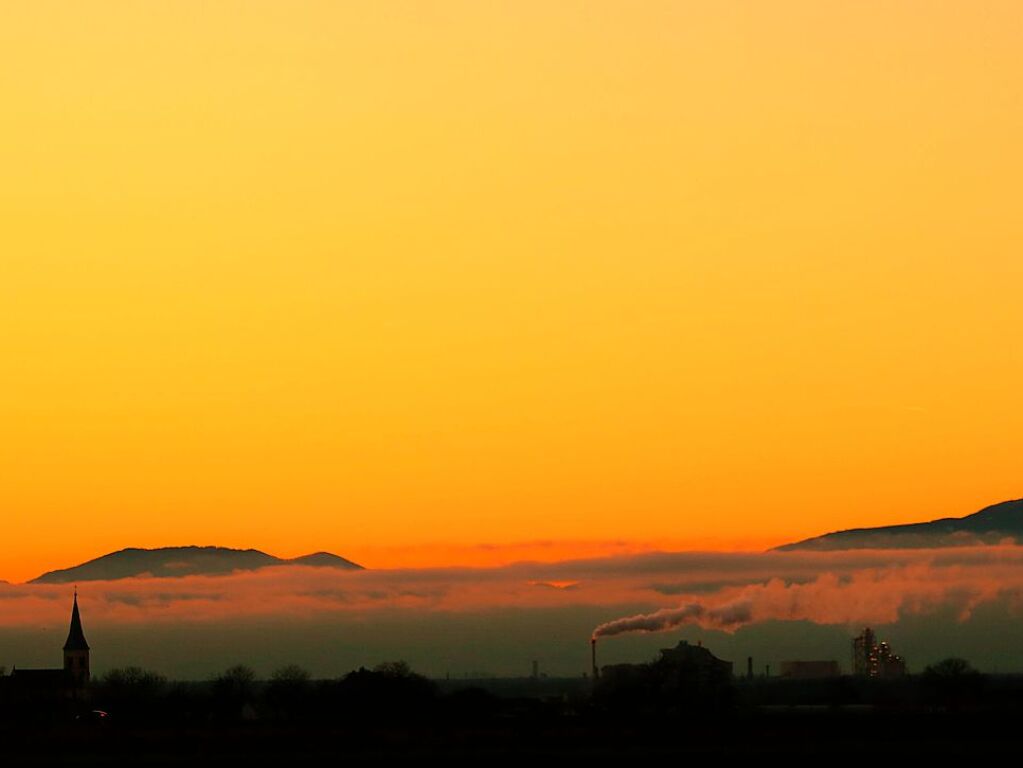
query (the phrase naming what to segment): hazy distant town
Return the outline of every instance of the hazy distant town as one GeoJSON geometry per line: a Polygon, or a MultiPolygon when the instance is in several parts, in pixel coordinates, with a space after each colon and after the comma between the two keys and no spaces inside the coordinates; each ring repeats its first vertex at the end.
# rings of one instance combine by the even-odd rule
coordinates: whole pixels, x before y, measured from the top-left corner
{"type": "Polygon", "coordinates": [[[712,649],[683,639],[647,661],[599,665],[597,636],[590,640],[592,668],[574,679],[548,676],[534,660],[530,674],[521,677],[429,679],[398,659],[360,668],[334,679],[315,679],[298,664],[283,665],[263,680],[241,663],[202,681],[174,681],[155,670],[117,666],[96,679],[90,673],[92,652],[76,593],[73,600],[61,665],[42,670],[14,665],[0,677],[0,729],[11,757],[35,754],[41,738],[47,738],[45,754],[85,760],[127,759],[126,744],[158,759],[180,758],[198,750],[197,760],[215,760],[225,750],[238,750],[258,763],[283,753],[300,761],[328,753],[372,761],[383,756],[441,753],[464,757],[506,758],[520,752],[540,757],[583,756],[599,744],[602,754],[697,754],[707,750],[707,743],[667,741],[665,728],[689,738],[716,738],[718,751],[769,753],[791,747],[786,741],[800,734],[802,751],[846,749],[850,729],[857,730],[856,750],[965,748],[981,737],[986,748],[1002,749],[1007,735],[992,725],[1023,714],[1023,675],[983,675],[964,659],[951,657],[909,675],[905,660],[869,627],[849,640],[850,666],[844,669],[837,659],[791,659],[772,670],[747,657],[742,664],[716,657],[712,649]],[[956,730],[935,740],[932,729],[953,722],[956,730]]]}

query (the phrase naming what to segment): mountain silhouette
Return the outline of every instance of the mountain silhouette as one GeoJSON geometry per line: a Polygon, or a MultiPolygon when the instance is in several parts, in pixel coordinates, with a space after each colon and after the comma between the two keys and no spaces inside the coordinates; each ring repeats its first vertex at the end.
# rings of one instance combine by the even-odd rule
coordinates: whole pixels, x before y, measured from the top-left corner
{"type": "Polygon", "coordinates": [[[48,584],[101,580],[115,580],[139,576],[174,577],[193,575],[220,575],[238,571],[249,571],[269,566],[294,565],[348,569],[363,569],[360,565],[328,552],[319,552],[292,559],[282,559],[255,549],[243,550],[212,546],[187,546],[150,549],[130,548],[107,554],[73,567],[47,572],[28,582],[48,584]]]}
{"type": "Polygon", "coordinates": [[[318,552],[294,558],[283,562],[288,564],[301,565],[316,567],[355,568],[360,570],[362,567],[346,559],[328,552],[318,552]]]}
{"type": "Polygon", "coordinates": [[[928,522],[838,531],[777,547],[777,551],[812,550],[835,550],[873,548],[920,548],[998,544],[1008,539],[1015,543],[1023,541],[1023,498],[995,504],[963,518],[943,518],[928,522]]]}

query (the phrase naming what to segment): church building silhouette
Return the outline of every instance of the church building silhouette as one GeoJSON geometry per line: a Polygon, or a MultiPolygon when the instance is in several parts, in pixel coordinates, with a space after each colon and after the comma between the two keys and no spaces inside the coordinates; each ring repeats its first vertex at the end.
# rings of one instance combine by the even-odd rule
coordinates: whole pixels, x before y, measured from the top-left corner
{"type": "Polygon", "coordinates": [[[63,648],[63,667],[58,669],[30,669],[14,667],[6,678],[0,678],[0,683],[11,697],[27,701],[83,700],[87,698],[90,680],[90,647],[85,637],[75,588],[68,635],[63,648]]]}

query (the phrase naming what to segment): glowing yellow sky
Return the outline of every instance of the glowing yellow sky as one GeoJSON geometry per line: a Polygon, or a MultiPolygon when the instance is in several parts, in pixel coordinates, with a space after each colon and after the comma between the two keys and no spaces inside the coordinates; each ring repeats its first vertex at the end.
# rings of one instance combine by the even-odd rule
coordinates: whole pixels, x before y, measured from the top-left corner
{"type": "Polygon", "coordinates": [[[418,547],[554,540],[758,545],[843,527],[968,513],[987,503],[1021,496],[1023,216],[1023,6],[1010,2],[432,2],[35,2],[3,5],[0,29],[0,577],[21,578],[123,546],[205,543],[261,547],[282,556],[322,548],[391,565],[418,547]]]}

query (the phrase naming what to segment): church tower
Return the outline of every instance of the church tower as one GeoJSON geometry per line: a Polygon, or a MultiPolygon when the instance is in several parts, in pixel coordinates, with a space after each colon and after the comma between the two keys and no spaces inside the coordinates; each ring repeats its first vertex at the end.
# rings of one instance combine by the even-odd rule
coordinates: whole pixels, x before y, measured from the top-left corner
{"type": "Polygon", "coordinates": [[[77,600],[77,589],[75,589],[73,606],[68,637],[63,648],[64,656],[64,670],[69,679],[73,689],[77,691],[84,690],[90,681],[89,656],[90,649],[83,632],[77,600]]]}

